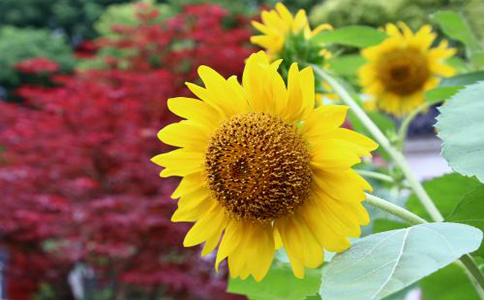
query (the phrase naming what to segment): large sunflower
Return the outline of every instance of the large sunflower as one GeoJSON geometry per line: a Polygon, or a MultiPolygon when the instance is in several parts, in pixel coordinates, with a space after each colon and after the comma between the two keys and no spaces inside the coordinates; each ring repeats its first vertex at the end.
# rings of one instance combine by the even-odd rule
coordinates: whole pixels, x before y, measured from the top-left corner
{"type": "MultiPolygon", "coordinates": [[[[275,5],[275,10],[267,11],[263,11],[261,15],[262,19],[262,23],[255,21],[252,22],[253,26],[263,34],[251,37],[251,42],[265,49],[270,57],[275,58],[280,58],[288,39],[292,37],[299,36],[306,40],[310,40],[315,35],[324,30],[330,30],[333,28],[328,24],[323,24],[312,30],[310,28],[308,19],[304,10],[299,10],[294,17],[287,8],[280,2],[275,5]]],[[[309,54],[317,56],[324,56],[328,52],[321,48],[320,51],[316,51],[316,53],[310,52],[309,54]]]]}
{"type": "Polygon", "coordinates": [[[180,97],[167,100],[170,111],[187,120],[166,126],[159,133],[160,140],[179,149],[156,156],[151,161],[163,167],[160,177],[177,176],[184,177],[171,198],[178,199],[178,207],[171,220],[175,222],[196,222],[183,240],[186,247],[205,243],[202,255],[210,253],[218,246],[216,266],[227,257],[231,276],[245,278],[251,274],[258,282],[264,277],[270,267],[276,248],[283,246],[288,254],[294,274],[301,279],[304,275],[304,267],[317,267],[323,263],[323,249],[339,252],[348,248],[350,244],[347,238],[360,236],[360,225],[369,223],[369,216],[361,203],[365,198],[364,190],[371,190],[370,185],[350,168],[378,146],[375,142],[355,132],[340,127],[346,116],[347,106],[330,105],[314,108],[315,96],[313,72],[309,67],[299,71],[297,64],[293,64],[290,69],[287,87],[277,69],[281,61],[271,63],[263,51],[249,56],[240,86],[235,76],[226,79],[208,67],[202,66],[197,70],[205,87],[187,83],[188,87],[199,99],[180,97]]]}
{"type": "Polygon", "coordinates": [[[445,64],[445,60],[455,54],[455,49],[448,47],[448,43],[444,40],[436,47],[431,47],[437,35],[432,33],[430,25],[424,25],[415,35],[404,23],[399,23],[401,30],[391,23],[386,26],[386,31],[388,38],[378,45],[363,50],[362,54],[369,62],[360,68],[359,73],[360,81],[366,93],[372,96],[370,106],[379,108],[386,112],[399,116],[407,114],[424,102],[423,93],[439,84],[440,77],[452,76],[455,72],[453,68],[445,64]]]}

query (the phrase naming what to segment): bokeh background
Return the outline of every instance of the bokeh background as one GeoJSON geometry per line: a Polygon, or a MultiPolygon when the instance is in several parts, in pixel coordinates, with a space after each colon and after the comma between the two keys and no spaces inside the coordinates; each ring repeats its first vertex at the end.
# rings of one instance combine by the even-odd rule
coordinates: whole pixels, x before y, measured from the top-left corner
{"type": "MultiPolygon", "coordinates": [[[[276,1],[187,0],[145,1],[110,0],[0,0],[0,299],[221,299],[243,299],[243,297],[226,293],[227,273],[224,267],[220,273],[213,272],[213,257],[200,258],[200,248],[184,249],[181,243],[189,225],[169,222],[176,205],[170,197],[177,180],[158,178],[159,169],[148,160],[153,156],[168,149],[157,140],[156,132],[176,119],[166,108],[166,100],[173,96],[191,96],[184,83],[197,81],[196,68],[202,64],[210,66],[225,76],[242,74],[244,59],[258,49],[248,42],[253,30],[249,21],[259,18],[260,11],[274,6],[276,1]]],[[[463,13],[482,42],[484,35],[484,0],[294,0],[284,2],[293,12],[305,8],[313,24],[330,23],[336,28],[355,24],[379,27],[389,22],[403,21],[414,29],[433,21],[428,15],[440,9],[456,9],[463,13]]],[[[431,111],[414,121],[410,134],[416,140],[432,140],[435,111],[431,111]]],[[[354,82],[353,73],[335,60],[334,71],[354,82]]],[[[356,54],[358,50],[342,46],[336,53],[356,54]]],[[[422,155],[418,141],[414,163],[418,167],[422,155]]],[[[431,176],[425,170],[421,170],[422,177],[431,176]]],[[[464,49],[455,41],[453,47],[464,49]]]]}

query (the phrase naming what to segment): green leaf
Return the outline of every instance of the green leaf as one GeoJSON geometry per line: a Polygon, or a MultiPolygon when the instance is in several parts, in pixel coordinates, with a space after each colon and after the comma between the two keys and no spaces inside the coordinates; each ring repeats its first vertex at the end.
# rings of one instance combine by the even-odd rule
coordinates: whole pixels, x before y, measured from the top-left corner
{"type": "Polygon", "coordinates": [[[479,68],[484,66],[484,51],[479,51],[481,52],[474,52],[471,57],[471,61],[473,65],[479,68]]]}
{"type": "Polygon", "coordinates": [[[439,85],[439,87],[461,87],[467,85],[473,84],[478,82],[484,80],[484,71],[475,71],[477,72],[472,72],[464,74],[458,75],[448,78],[444,78],[439,85]]]}
{"type": "Polygon", "coordinates": [[[449,98],[459,91],[461,89],[465,87],[463,86],[443,86],[441,87],[437,87],[426,92],[425,92],[424,96],[427,102],[434,104],[445,100],[449,98]]]}
{"type": "Polygon", "coordinates": [[[306,269],[305,278],[302,280],[295,277],[287,264],[279,267],[272,267],[266,276],[261,282],[256,282],[251,276],[245,280],[237,279],[229,279],[228,292],[233,293],[246,295],[249,299],[260,300],[297,299],[303,299],[308,296],[311,296],[317,293],[321,282],[321,270],[317,269],[306,269]]]}
{"type": "Polygon", "coordinates": [[[353,54],[351,55],[346,55],[335,57],[330,59],[330,69],[340,76],[351,76],[356,75],[356,70],[363,65],[366,61],[361,55],[357,54],[353,54]]]}
{"type": "Polygon", "coordinates": [[[464,272],[460,267],[454,264],[452,264],[419,281],[419,285],[422,291],[422,300],[453,300],[457,299],[476,300],[480,299],[473,286],[464,272]]]}
{"type": "Polygon", "coordinates": [[[376,45],[383,41],[387,36],[384,32],[367,26],[347,26],[349,27],[344,27],[331,31],[324,31],[313,37],[312,41],[317,43],[336,44],[358,47],[367,47],[376,45]]]}
{"type": "Polygon", "coordinates": [[[383,232],[391,230],[400,229],[408,227],[408,225],[404,223],[388,219],[377,219],[373,221],[373,232],[376,233],[383,232]]]}
{"type": "Polygon", "coordinates": [[[484,120],[483,116],[484,108],[484,82],[465,87],[450,99],[446,101],[446,105],[439,107],[441,113],[437,118],[437,122],[435,126],[438,132],[438,136],[443,142],[443,148],[442,153],[452,169],[464,175],[471,176],[475,176],[482,182],[484,182],[484,120]]]}
{"type": "MultiPolygon", "coordinates": [[[[471,191],[481,184],[474,178],[467,177],[456,173],[452,173],[441,176],[425,182],[423,184],[424,189],[426,190],[430,197],[434,202],[441,213],[443,214],[444,218],[451,214],[457,205],[461,200],[463,195],[471,191]]],[[[407,209],[427,220],[431,220],[431,219],[418,199],[414,194],[412,194],[406,204],[407,209]]]]}
{"type": "Polygon", "coordinates": [[[444,32],[448,36],[463,43],[472,50],[476,50],[480,48],[480,46],[475,37],[469,28],[465,19],[459,14],[455,12],[451,11],[440,11],[433,15],[434,20],[437,22],[444,32]]]}
{"type": "MultiPolygon", "coordinates": [[[[484,185],[480,184],[482,185],[479,186],[471,192],[465,195],[460,203],[456,207],[454,211],[448,216],[446,220],[450,222],[454,222],[466,224],[473,226],[480,229],[482,231],[484,231],[484,185]]],[[[484,257],[484,245],[482,245],[476,253],[482,257],[484,257]]]]}
{"type": "Polygon", "coordinates": [[[356,241],[349,250],[335,256],[332,261],[323,270],[323,281],[320,292],[323,299],[337,300],[342,299],[380,299],[396,292],[449,264],[464,254],[477,250],[482,239],[482,232],[478,229],[467,225],[455,223],[430,223],[413,226],[405,229],[389,231],[368,236],[356,241]]]}

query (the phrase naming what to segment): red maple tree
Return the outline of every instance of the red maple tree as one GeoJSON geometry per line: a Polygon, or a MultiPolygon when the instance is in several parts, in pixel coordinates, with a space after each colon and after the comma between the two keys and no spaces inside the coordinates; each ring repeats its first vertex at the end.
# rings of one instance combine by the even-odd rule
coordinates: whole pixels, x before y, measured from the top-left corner
{"type": "MultiPolygon", "coordinates": [[[[55,87],[24,85],[16,92],[23,100],[22,104],[0,103],[0,224],[1,244],[9,253],[7,275],[10,299],[30,299],[42,283],[50,284],[60,298],[72,298],[67,281],[68,274],[76,263],[85,263],[95,270],[95,290],[110,288],[114,295],[129,295],[136,292],[149,297],[162,293],[184,298],[226,298],[224,274],[212,273],[212,262],[199,258],[199,249],[182,249],[182,240],[188,225],[171,223],[170,217],[177,203],[169,197],[176,184],[176,180],[158,178],[159,169],[149,161],[151,157],[169,149],[156,139],[157,130],[176,119],[166,108],[166,98],[189,94],[183,82],[196,80],[196,68],[202,64],[213,67],[226,76],[242,73],[244,59],[254,50],[248,44],[250,33],[247,19],[238,19],[235,28],[226,28],[222,24],[228,13],[217,5],[186,6],[182,13],[162,23],[153,23],[158,12],[145,6],[137,13],[142,25],[135,27],[119,25],[112,29],[118,33],[116,38],[95,41],[96,48],[111,47],[135,50],[131,56],[107,58],[108,68],[83,71],[68,75],[54,75],[51,79],[55,87]]],[[[40,59],[20,64],[19,69],[36,70],[49,64],[40,59]]]]}

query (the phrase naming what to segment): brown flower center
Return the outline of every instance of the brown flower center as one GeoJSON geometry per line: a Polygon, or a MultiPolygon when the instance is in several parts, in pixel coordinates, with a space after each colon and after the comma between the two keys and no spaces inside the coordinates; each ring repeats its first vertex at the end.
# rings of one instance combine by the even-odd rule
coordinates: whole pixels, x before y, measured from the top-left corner
{"type": "Polygon", "coordinates": [[[424,85],[430,76],[430,73],[426,57],[418,49],[406,48],[385,53],[380,59],[378,63],[378,73],[379,79],[383,84],[386,90],[400,96],[408,96],[422,89],[424,85]]]}
{"type": "Polygon", "coordinates": [[[305,142],[295,127],[279,118],[267,114],[251,112],[253,113],[239,114],[224,122],[212,137],[206,155],[205,165],[209,188],[213,195],[218,201],[234,218],[254,221],[269,221],[292,213],[309,195],[312,173],[309,165],[310,159],[309,151],[305,142]]]}

